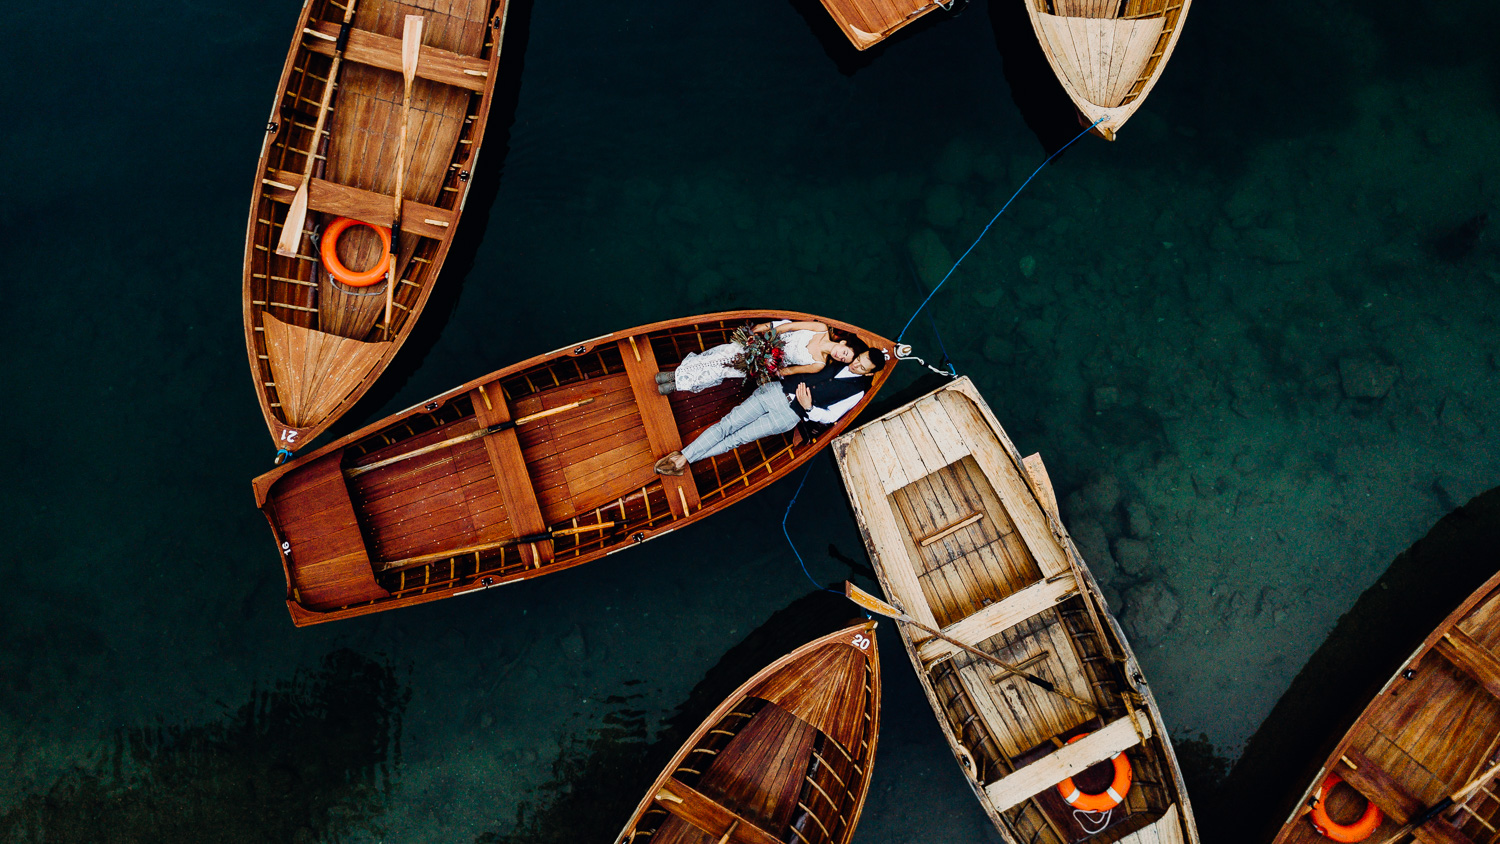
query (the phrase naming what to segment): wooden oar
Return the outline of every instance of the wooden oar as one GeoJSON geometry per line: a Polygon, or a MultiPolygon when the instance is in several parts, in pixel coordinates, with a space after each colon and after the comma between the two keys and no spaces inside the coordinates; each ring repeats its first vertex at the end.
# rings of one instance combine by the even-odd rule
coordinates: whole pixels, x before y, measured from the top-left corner
{"type": "Polygon", "coordinates": [[[382,572],[446,559],[457,556],[492,550],[513,545],[545,541],[561,536],[566,536],[613,527],[616,523],[612,521],[603,521],[593,524],[559,529],[477,545],[420,555],[403,559],[378,563],[377,570],[382,572]]]}
{"type": "Polygon", "coordinates": [[[349,0],[341,27],[335,43],[335,48],[308,151],[302,180],[295,193],[276,248],[276,253],[286,257],[294,256],[299,249],[308,210],[308,194],[311,175],[317,160],[317,155],[344,51],[351,31],[356,2],[349,0]]]}
{"type": "Polygon", "coordinates": [[[567,411],[593,402],[594,398],[587,398],[512,420],[500,422],[477,430],[369,464],[350,468],[345,473],[351,477],[356,477],[364,473],[442,449],[504,431],[531,422],[567,411]]]}
{"type": "Polygon", "coordinates": [[[402,221],[402,210],[406,161],[406,141],[413,86],[420,54],[421,40],[424,18],[420,15],[406,15],[404,24],[402,47],[402,66],[404,81],[404,96],[400,123],[398,153],[394,197],[394,206],[390,245],[390,263],[387,270],[387,287],[385,293],[384,325],[387,338],[391,336],[391,327],[394,287],[397,281],[397,266],[401,252],[399,243],[402,221]]]}
{"type": "Polygon", "coordinates": [[[1471,780],[1464,786],[1414,817],[1390,836],[1383,840],[1380,844],[1396,844],[1419,827],[1451,807],[1464,801],[1488,781],[1500,773],[1500,764],[1499,762],[1471,780]]]}
{"type": "Polygon", "coordinates": [[[1044,690],[1065,698],[1097,714],[1098,709],[1095,704],[1056,687],[1052,682],[1034,675],[978,649],[945,635],[939,631],[925,625],[893,606],[845,581],[845,595],[856,604],[872,612],[915,627],[955,646],[970,654],[997,666],[1044,690]]]}

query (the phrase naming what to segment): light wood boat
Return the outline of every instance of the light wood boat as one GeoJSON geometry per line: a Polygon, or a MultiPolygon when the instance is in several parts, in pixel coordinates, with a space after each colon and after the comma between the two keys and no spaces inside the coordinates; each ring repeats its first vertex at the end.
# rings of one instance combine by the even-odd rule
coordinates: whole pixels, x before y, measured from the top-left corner
{"type": "Polygon", "coordinates": [[[1159,79],[1175,46],[1191,0],[1024,0],[1040,45],[1059,80],[1079,112],[1082,125],[1087,126],[1099,121],[1093,132],[1110,141],[1141,104],[1159,79]]]}
{"type": "Polygon", "coordinates": [[[892,342],[844,323],[804,314],[735,311],[667,321],[589,340],[486,375],[376,423],[255,479],[255,501],[267,516],[282,554],[289,610],[298,625],[375,612],[528,579],[588,562],[701,519],[763,488],[810,458],[856,417],[895,369],[891,358],[856,407],[813,443],[794,433],[768,437],[694,465],[681,478],[655,475],[653,464],[712,425],[749,393],[743,381],[732,380],[698,393],[658,394],[654,375],[675,366],[686,355],[726,342],[738,326],[776,318],[815,320],[854,333],[874,348],[892,349],[892,342]],[[466,435],[474,438],[448,446],[433,446],[466,435]]]}
{"type": "Polygon", "coordinates": [[[1498,573],[1468,598],[1433,631],[1370,702],[1306,788],[1299,805],[1274,839],[1274,844],[1317,844],[1330,840],[1315,830],[1311,815],[1313,801],[1331,774],[1343,781],[1323,795],[1327,817],[1339,826],[1356,827],[1372,802],[1383,816],[1366,840],[1381,844],[1426,810],[1467,789],[1469,793],[1413,830],[1414,840],[1426,844],[1492,844],[1500,839],[1500,792],[1494,767],[1500,759],[1500,577],[1498,573]]]}
{"type": "Polygon", "coordinates": [[[622,844],[845,844],[853,834],[868,791],[880,720],[880,676],[873,621],[817,639],[784,656],[746,682],[712,713],[681,748],[649,790],[616,841],[622,844]]]}
{"type": "Polygon", "coordinates": [[[823,0],[823,4],[839,27],[854,46],[862,51],[884,40],[905,26],[938,9],[951,9],[954,1],[939,3],[932,0],[823,0]]]}
{"type": "Polygon", "coordinates": [[[902,639],[945,735],[980,803],[1008,844],[1070,844],[1084,839],[1101,844],[1195,844],[1200,840],[1171,743],[1141,669],[1058,516],[1054,494],[1038,457],[1023,460],[970,381],[964,377],[834,441],[834,452],[881,585],[897,608],[941,637],[902,623],[902,639]],[[1085,794],[1100,794],[1119,781],[1115,754],[1122,754],[1134,777],[1120,804],[1106,812],[1082,813],[1065,802],[1057,786],[1070,777],[1085,794]],[[1035,678],[1039,685],[997,665],[995,660],[1035,678]]]}
{"type": "MultiPolygon", "coordinates": [[[[306,0],[285,64],[258,165],[249,219],[244,262],[243,315],[249,362],[263,415],[278,449],[291,453],[315,438],[363,396],[403,344],[430,296],[459,223],[484,134],[498,66],[508,0],[458,0],[435,7],[387,0],[343,0],[357,3],[343,52],[335,59],[347,7],[330,0],[306,0]],[[389,228],[394,216],[398,161],[405,161],[395,288],[387,305],[387,279],[359,289],[331,280],[313,237],[294,230],[288,240],[291,258],[276,254],[291,205],[305,182],[306,229],[310,232],[341,216],[389,228]],[[409,110],[404,108],[403,17],[420,14],[424,21],[409,110]]],[[[337,257],[350,270],[376,268],[384,252],[380,237],[369,227],[354,226],[337,239],[337,257]]]]}

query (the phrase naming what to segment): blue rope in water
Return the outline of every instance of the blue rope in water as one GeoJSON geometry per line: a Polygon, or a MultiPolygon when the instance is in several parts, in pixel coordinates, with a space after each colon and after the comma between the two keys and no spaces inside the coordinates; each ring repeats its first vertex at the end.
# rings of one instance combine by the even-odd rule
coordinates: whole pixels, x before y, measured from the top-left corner
{"type": "Polygon", "coordinates": [[[962,262],[978,244],[998,219],[1041,170],[1063,151],[1094,128],[1104,118],[1102,117],[1080,133],[1049,156],[1023,183],[1007,201],[971,245],[955,263],[949,271],[916,310],[903,328],[897,339],[898,344],[902,342],[905,334],[916,317],[927,305],[962,262]]]}
{"type": "Polygon", "coordinates": [[[796,491],[788,503],[783,516],[782,526],[784,535],[798,561],[808,579],[819,589],[841,595],[842,593],[825,587],[814,579],[810,573],[794,542],[790,536],[787,523],[791,510],[802,490],[811,471],[813,465],[810,461],[796,491]]]}

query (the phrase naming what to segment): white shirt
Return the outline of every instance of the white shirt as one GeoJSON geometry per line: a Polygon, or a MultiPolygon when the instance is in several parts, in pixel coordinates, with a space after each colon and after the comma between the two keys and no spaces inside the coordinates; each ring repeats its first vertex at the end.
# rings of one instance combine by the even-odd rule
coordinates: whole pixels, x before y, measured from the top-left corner
{"type": "MultiPolygon", "coordinates": [[[[864,397],[864,390],[840,401],[829,407],[825,408],[816,405],[806,412],[806,418],[814,422],[827,425],[831,425],[835,423],[854,407],[864,397]]],[[[834,379],[863,377],[852,372],[845,366],[834,379]]],[[[788,394],[788,401],[796,401],[795,393],[788,394]]]]}

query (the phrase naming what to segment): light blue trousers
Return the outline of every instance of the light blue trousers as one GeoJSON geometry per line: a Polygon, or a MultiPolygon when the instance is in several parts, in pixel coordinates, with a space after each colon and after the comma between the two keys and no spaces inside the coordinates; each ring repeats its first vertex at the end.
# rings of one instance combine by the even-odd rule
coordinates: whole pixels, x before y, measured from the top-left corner
{"type": "Polygon", "coordinates": [[[782,385],[776,381],[757,388],[751,395],[683,449],[684,456],[692,463],[730,451],[740,446],[764,437],[794,429],[801,418],[791,409],[782,385]]]}

